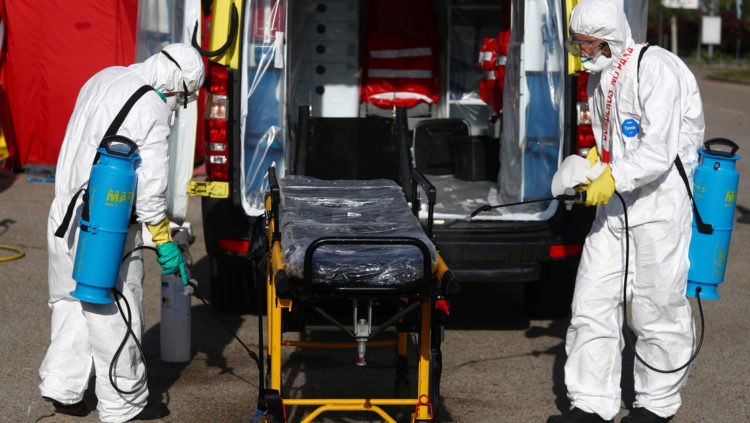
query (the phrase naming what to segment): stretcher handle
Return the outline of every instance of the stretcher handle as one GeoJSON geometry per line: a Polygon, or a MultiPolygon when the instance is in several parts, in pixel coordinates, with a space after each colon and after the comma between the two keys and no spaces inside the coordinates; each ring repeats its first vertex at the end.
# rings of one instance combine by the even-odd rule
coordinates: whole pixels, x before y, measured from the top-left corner
{"type": "Polygon", "coordinates": [[[393,133],[392,137],[398,141],[399,153],[399,160],[401,184],[408,200],[413,204],[415,195],[415,188],[411,174],[411,164],[413,161],[411,155],[411,139],[408,130],[408,122],[407,111],[405,107],[396,107],[396,119],[393,128],[393,133]]]}
{"type": "Polygon", "coordinates": [[[271,200],[271,214],[275,221],[273,236],[280,240],[280,235],[279,231],[281,227],[280,217],[280,213],[278,213],[280,200],[280,189],[276,173],[275,167],[271,166],[267,171],[269,183],[271,200]]]}
{"type": "Polygon", "coordinates": [[[427,196],[428,200],[428,204],[434,205],[436,201],[436,189],[434,185],[430,182],[420,170],[413,168],[412,171],[412,176],[416,182],[420,185],[425,192],[427,196]]]}
{"type": "Polygon", "coordinates": [[[457,294],[460,290],[460,285],[458,280],[439,254],[437,254],[438,259],[437,270],[436,274],[441,283],[441,287],[445,295],[446,294],[457,294]]]}
{"type": "Polygon", "coordinates": [[[412,169],[413,191],[415,194],[413,202],[413,211],[415,215],[418,215],[419,207],[419,201],[417,200],[416,189],[417,183],[423,189],[427,197],[428,203],[428,216],[426,233],[429,239],[433,240],[433,222],[434,208],[436,201],[436,188],[425,176],[420,170],[414,168],[412,169]]]}
{"type": "Polygon", "coordinates": [[[410,245],[415,246],[420,249],[423,255],[423,262],[424,268],[423,279],[426,289],[429,285],[429,281],[432,274],[432,263],[430,251],[423,241],[412,237],[372,237],[350,236],[331,236],[329,237],[323,237],[313,240],[306,250],[304,260],[303,278],[307,293],[312,292],[312,258],[315,250],[324,245],[410,245]]]}

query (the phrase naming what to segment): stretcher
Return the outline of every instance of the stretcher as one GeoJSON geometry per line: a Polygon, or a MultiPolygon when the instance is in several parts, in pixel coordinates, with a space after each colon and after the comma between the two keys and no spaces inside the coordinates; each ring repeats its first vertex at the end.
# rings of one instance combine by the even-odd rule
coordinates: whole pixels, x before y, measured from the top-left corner
{"type": "Polygon", "coordinates": [[[260,393],[259,408],[268,414],[268,421],[286,422],[286,407],[316,407],[300,421],[309,422],[327,411],[365,411],[375,413],[386,422],[397,422],[383,407],[398,406],[409,407],[411,422],[432,422],[439,403],[439,386],[441,366],[440,342],[448,309],[445,296],[458,290],[458,284],[431,240],[431,211],[434,207],[435,188],[417,170],[413,170],[412,193],[420,186],[426,194],[430,218],[425,233],[416,215],[421,205],[414,198],[410,207],[400,186],[389,180],[324,180],[293,174],[277,181],[274,167],[268,171],[270,189],[266,197],[266,218],[269,252],[266,265],[267,363],[266,387],[260,393]],[[367,348],[385,346],[393,348],[396,354],[396,389],[408,380],[407,340],[410,333],[417,337],[417,389],[405,388],[392,398],[285,398],[282,383],[282,347],[349,348],[357,350],[352,369],[367,365],[367,348]],[[285,340],[283,335],[295,326],[289,322],[306,305],[334,327],[351,337],[350,342],[316,342],[285,340]],[[328,297],[342,298],[352,302],[354,319],[347,325],[322,308],[320,299],[328,297]],[[378,320],[373,317],[373,308],[384,303],[394,305],[393,312],[378,320]],[[392,338],[382,339],[389,332],[392,338]]]}

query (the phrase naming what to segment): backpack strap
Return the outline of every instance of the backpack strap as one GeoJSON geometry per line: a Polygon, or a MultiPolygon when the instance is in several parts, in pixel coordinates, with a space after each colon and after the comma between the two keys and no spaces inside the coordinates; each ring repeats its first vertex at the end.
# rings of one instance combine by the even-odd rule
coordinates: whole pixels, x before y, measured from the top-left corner
{"type": "MultiPolygon", "coordinates": [[[[105,133],[99,147],[104,146],[104,140],[108,137],[116,134],[123,122],[134,105],[145,93],[154,89],[149,85],[143,85],[128,99],[116,116],[105,133]]],[[[59,238],[63,238],[69,227],[70,223],[78,196],[83,192],[84,209],[82,217],[88,221],[88,184],[87,187],[79,190],[72,198],[68,205],[65,215],[61,224],[55,232],[55,236],[59,238]]],[[[98,151],[92,163],[97,164],[100,155],[98,151]]]]}
{"type": "Polygon", "coordinates": [[[713,234],[713,229],[712,225],[704,223],[701,217],[694,199],[689,183],[688,178],[683,165],[678,154],[675,160],[675,164],[681,177],[683,180],[692,203],[695,216],[695,220],[698,231],[703,234],[713,234]]]}
{"type": "Polygon", "coordinates": [[[75,204],[78,197],[82,192],[87,189],[83,188],[77,191],[73,197],[70,201],[67,208],[65,215],[61,224],[56,231],[55,236],[59,238],[63,238],[69,226],[73,213],[75,204]]]}
{"type": "Polygon", "coordinates": [[[153,90],[153,87],[149,85],[143,85],[130,97],[116,116],[103,136],[105,138],[116,134],[124,120],[135,103],[147,92],[153,90]]]}
{"type": "MultiPolygon", "coordinates": [[[[712,225],[704,223],[701,217],[694,199],[687,175],[679,155],[677,155],[675,159],[674,163],[684,183],[692,204],[694,212],[696,224],[698,231],[703,234],[713,234],[713,229],[712,225]]],[[[637,74],[638,82],[640,79],[640,64],[645,52],[651,46],[647,44],[640,50],[638,60],[637,74]]]]}
{"type": "Polygon", "coordinates": [[[640,64],[643,56],[646,51],[650,46],[651,45],[647,44],[640,49],[637,65],[637,79],[639,83],[640,77],[640,64]]]}

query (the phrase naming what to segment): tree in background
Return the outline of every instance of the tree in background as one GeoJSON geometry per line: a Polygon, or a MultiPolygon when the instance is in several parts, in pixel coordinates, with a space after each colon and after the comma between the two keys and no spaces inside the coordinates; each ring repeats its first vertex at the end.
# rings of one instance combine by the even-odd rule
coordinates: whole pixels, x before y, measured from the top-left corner
{"type": "MultiPolygon", "coordinates": [[[[711,15],[711,7],[714,7],[714,16],[720,16],[722,20],[721,37],[721,45],[714,47],[714,60],[733,60],[737,57],[743,60],[750,60],[750,1],[734,0],[699,0],[699,10],[662,8],[662,21],[661,25],[662,39],[661,46],[670,50],[671,43],[670,38],[671,34],[670,21],[672,15],[676,17],[678,29],[678,55],[682,57],[695,57],[699,47],[702,17],[711,15]],[[738,17],[738,1],[741,15],[738,17]]],[[[649,20],[647,32],[647,40],[652,44],[658,44],[659,38],[659,14],[661,2],[657,0],[649,2],[649,20]]],[[[702,59],[707,59],[707,47],[701,44],[700,48],[702,59]]]]}

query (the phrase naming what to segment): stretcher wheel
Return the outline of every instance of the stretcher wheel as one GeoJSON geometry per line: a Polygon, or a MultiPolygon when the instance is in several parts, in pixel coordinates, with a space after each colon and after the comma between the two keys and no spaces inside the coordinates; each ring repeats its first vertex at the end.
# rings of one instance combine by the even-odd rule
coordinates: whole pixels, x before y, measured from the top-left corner
{"type": "Polygon", "coordinates": [[[269,422],[276,423],[285,423],[285,413],[282,398],[277,390],[265,389],[259,402],[262,409],[266,410],[270,418],[269,422]]]}
{"type": "Polygon", "coordinates": [[[430,379],[429,394],[430,402],[432,405],[434,416],[439,414],[441,404],[440,391],[440,386],[442,367],[442,354],[440,348],[431,348],[430,367],[430,379]]]}
{"type": "Polygon", "coordinates": [[[433,417],[439,414],[441,403],[440,388],[442,369],[442,356],[441,347],[445,325],[447,321],[448,315],[442,310],[436,309],[432,316],[430,359],[429,398],[433,408],[433,417]]]}

